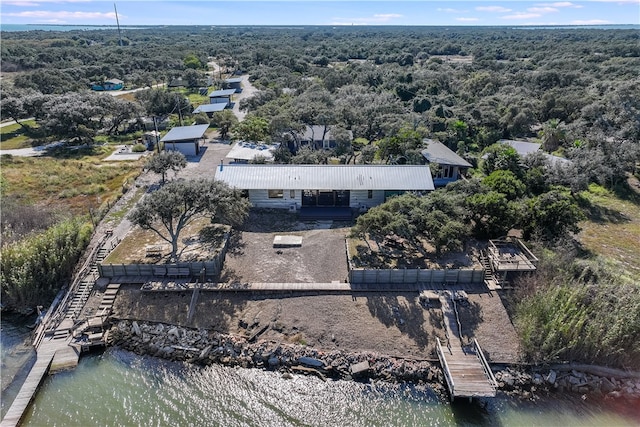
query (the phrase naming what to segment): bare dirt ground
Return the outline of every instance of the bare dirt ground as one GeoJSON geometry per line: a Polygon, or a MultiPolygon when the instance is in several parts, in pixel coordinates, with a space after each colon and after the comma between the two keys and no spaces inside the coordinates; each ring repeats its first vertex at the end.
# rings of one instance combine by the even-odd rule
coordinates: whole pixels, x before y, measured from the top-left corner
{"type": "MultiPolygon", "coordinates": [[[[351,294],[319,293],[272,293],[204,291],[200,293],[191,323],[187,321],[192,292],[142,292],[139,285],[122,285],[114,306],[114,317],[170,323],[199,328],[213,329],[220,332],[250,336],[262,331],[259,338],[273,341],[303,344],[322,350],[368,351],[391,356],[427,359],[435,359],[435,337],[445,338],[439,303],[424,306],[418,302],[418,292],[359,292],[351,294]]],[[[341,224],[311,223],[300,223],[295,216],[276,211],[261,210],[252,212],[243,230],[234,233],[220,281],[234,283],[267,282],[303,282],[318,283],[343,282],[348,275],[345,240],[349,228],[341,224]],[[303,236],[302,247],[273,249],[273,237],[279,234],[291,234],[303,236]]],[[[470,304],[459,307],[465,341],[477,338],[491,361],[518,361],[518,338],[499,297],[482,286],[466,287],[470,304]]]]}
{"type": "MultiPolygon", "coordinates": [[[[221,332],[249,337],[268,327],[258,338],[271,341],[302,344],[321,350],[341,350],[349,352],[373,352],[383,355],[421,359],[435,359],[436,336],[445,341],[445,334],[442,324],[442,313],[438,302],[426,307],[419,303],[417,293],[395,293],[365,292],[348,295],[342,294],[290,295],[262,293],[202,292],[199,297],[192,323],[186,322],[192,295],[191,291],[143,293],[138,285],[123,285],[116,300],[113,313],[116,318],[127,318],[176,324],[198,328],[212,329],[221,332]]],[[[478,290],[479,293],[469,294],[470,305],[466,308],[459,307],[466,342],[476,337],[491,362],[518,362],[518,339],[500,299],[496,294],[478,290]]]]}
{"type": "Polygon", "coordinates": [[[334,281],[345,282],[348,274],[345,238],[350,229],[339,224],[325,223],[299,223],[294,215],[278,211],[261,210],[252,212],[243,230],[234,232],[221,276],[220,281],[228,283],[272,282],[283,283],[297,282],[310,283],[330,283],[334,281]],[[293,235],[302,237],[302,247],[273,249],[273,240],[276,235],[293,235]]]}

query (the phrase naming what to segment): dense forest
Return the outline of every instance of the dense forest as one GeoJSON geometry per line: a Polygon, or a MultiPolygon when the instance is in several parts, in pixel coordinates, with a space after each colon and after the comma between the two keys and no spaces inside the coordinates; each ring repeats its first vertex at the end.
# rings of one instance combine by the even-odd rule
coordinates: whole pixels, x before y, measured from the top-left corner
{"type": "MultiPolygon", "coordinates": [[[[113,30],[54,32],[2,32],[2,118],[36,120],[21,124],[36,144],[63,138],[74,144],[93,144],[103,135],[115,137],[134,130],[126,124],[146,116],[175,116],[177,112],[193,122],[208,122],[208,117],[190,115],[193,107],[183,93],[170,88],[178,78],[190,93],[210,84],[219,88],[225,76],[247,73],[259,91],[239,106],[249,113],[243,122],[218,112],[210,122],[225,136],[284,143],[275,155],[278,162],[309,163],[421,163],[425,137],[441,141],[474,165],[468,180],[437,191],[422,199],[409,195],[396,198],[360,217],[353,231],[424,238],[433,242],[438,252],[464,247],[466,240],[499,237],[515,227],[540,250],[568,254],[561,262],[549,256],[538,281],[524,283],[512,305],[528,358],[537,361],[557,358],[607,362],[599,343],[617,343],[614,365],[640,367],[640,344],[629,337],[640,336],[640,292],[603,267],[585,266],[585,253],[574,238],[579,223],[598,209],[581,193],[595,185],[636,201],[629,191],[627,179],[637,173],[640,154],[640,35],[636,30],[407,27],[227,27],[170,27],[125,30],[122,46],[113,30]],[[296,135],[309,125],[330,127],[338,145],[330,151],[299,147],[296,135]],[[511,149],[495,143],[501,139],[521,139],[540,142],[545,152],[571,161],[550,163],[543,155],[521,158],[511,149]],[[89,91],[90,84],[113,78],[124,80],[126,88],[150,88],[125,99],[89,91]],[[610,318],[618,299],[626,317],[610,318]],[[566,312],[566,299],[579,300],[579,309],[566,312]],[[573,328],[555,328],[569,321],[573,328]],[[214,61],[221,69],[208,66],[214,61]]],[[[3,296],[6,282],[3,270],[3,296]]]]}

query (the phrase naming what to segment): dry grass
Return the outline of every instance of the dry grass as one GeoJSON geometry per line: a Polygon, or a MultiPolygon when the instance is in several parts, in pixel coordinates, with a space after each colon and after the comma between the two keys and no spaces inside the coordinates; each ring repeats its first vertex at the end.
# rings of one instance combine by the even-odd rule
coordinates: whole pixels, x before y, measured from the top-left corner
{"type": "Polygon", "coordinates": [[[87,214],[90,209],[98,209],[102,205],[116,200],[122,193],[124,185],[132,180],[139,174],[141,167],[139,162],[121,162],[105,163],[101,159],[110,153],[102,150],[85,154],[79,152],[75,157],[63,159],[48,157],[31,158],[3,157],[1,161],[2,178],[5,183],[4,195],[17,197],[29,204],[47,204],[81,215],[87,214]]]}
{"type": "MultiPolygon", "coordinates": [[[[31,138],[26,134],[24,129],[18,123],[0,128],[0,149],[4,150],[24,148],[30,147],[31,138]]],[[[26,126],[35,127],[35,120],[23,121],[26,126]]]]}
{"type": "Polygon", "coordinates": [[[588,191],[581,194],[590,204],[588,211],[589,219],[580,223],[582,230],[578,236],[579,240],[586,249],[595,254],[602,257],[624,276],[632,280],[640,278],[640,206],[637,195],[624,200],[599,186],[592,185],[588,191]]]}
{"type": "MultiPolygon", "coordinates": [[[[105,264],[163,264],[169,262],[171,253],[171,245],[151,230],[145,230],[135,227],[109,255],[104,261],[105,264]],[[147,256],[147,246],[157,246],[162,248],[161,254],[157,256],[147,256]]],[[[187,226],[181,233],[181,237],[178,246],[179,259],[184,262],[209,260],[216,253],[220,250],[224,234],[230,230],[227,226],[212,225],[208,218],[202,218],[187,226]]]]}

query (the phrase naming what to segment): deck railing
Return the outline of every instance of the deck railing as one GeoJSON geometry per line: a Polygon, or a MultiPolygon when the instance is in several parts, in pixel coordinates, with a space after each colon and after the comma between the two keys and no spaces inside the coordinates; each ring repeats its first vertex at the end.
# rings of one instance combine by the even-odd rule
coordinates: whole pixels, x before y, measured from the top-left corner
{"type": "Polygon", "coordinates": [[[480,346],[476,339],[474,337],[473,341],[476,353],[476,354],[480,360],[482,366],[486,376],[488,379],[493,389],[497,389],[497,382],[480,346]]]}
{"type": "Polygon", "coordinates": [[[455,385],[452,377],[451,376],[450,372],[439,338],[436,338],[437,344],[437,351],[438,355],[443,371],[447,385],[449,389],[451,401],[455,400],[454,399],[455,393],[455,385]]]}

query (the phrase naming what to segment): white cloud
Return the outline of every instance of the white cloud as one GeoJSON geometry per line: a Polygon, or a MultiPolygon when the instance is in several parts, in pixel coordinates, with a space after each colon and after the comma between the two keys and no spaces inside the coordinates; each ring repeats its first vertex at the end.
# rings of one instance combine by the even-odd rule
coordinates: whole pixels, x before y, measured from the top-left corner
{"type": "Polygon", "coordinates": [[[479,21],[479,18],[469,17],[459,17],[454,19],[457,21],[464,22],[472,22],[479,21]]]}
{"type": "Polygon", "coordinates": [[[402,18],[404,16],[400,14],[389,13],[391,14],[375,14],[369,17],[343,18],[337,17],[332,19],[336,20],[330,24],[332,25],[367,25],[385,23],[390,21],[394,19],[402,18]]]}
{"type": "Polygon", "coordinates": [[[36,7],[40,5],[40,3],[33,2],[29,1],[6,1],[2,3],[5,5],[13,6],[26,7],[36,7]]]}
{"type": "MultiPolygon", "coordinates": [[[[6,16],[35,19],[42,21],[67,22],[72,20],[115,19],[115,13],[113,12],[104,13],[100,12],[63,11],[55,11],[37,10],[35,11],[26,11],[2,14],[6,16]]],[[[120,18],[125,17],[121,15],[120,18]]]]}
{"type": "Polygon", "coordinates": [[[530,13],[518,12],[511,15],[502,16],[502,19],[509,20],[514,20],[529,19],[541,17],[542,15],[538,13],[530,13]]]}
{"type": "Polygon", "coordinates": [[[551,7],[533,7],[527,9],[528,12],[544,14],[545,13],[550,13],[557,12],[560,10],[559,9],[551,7]]]}
{"type": "Polygon", "coordinates": [[[640,6],[640,0],[593,0],[591,1],[596,2],[613,3],[622,4],[639,4],[640,6]]]}
{"type": "Polygon", "coordinates": [[[510,12],[513,10],[500,6],[480,6],[475,8],[475,10],[485,12],[490,12],[505,13],[510,12]]]}
{"type": "Polygon", "coordinates": [[[567,7],[574,8],[582,8],[583,6],[572,3],[572,2],[565,1],[563,2],[543,3],[537,4],[536,6],[548,7],[557,8],[563,8],[567,7]]]}
{"type": "Polygon", "coordinates": [[[573,25],[602,25],[609,24],[612,22],[605,20],[594,19],[590,20],[575,20],[570,23],[573,25]]]}
{"type": "Polygon", "coordinates": [[[447,8],[437,8],[436,10],[440,12],[451,13],[465,13],[469,11],[467,10],[459,9],[447,8]]]}

